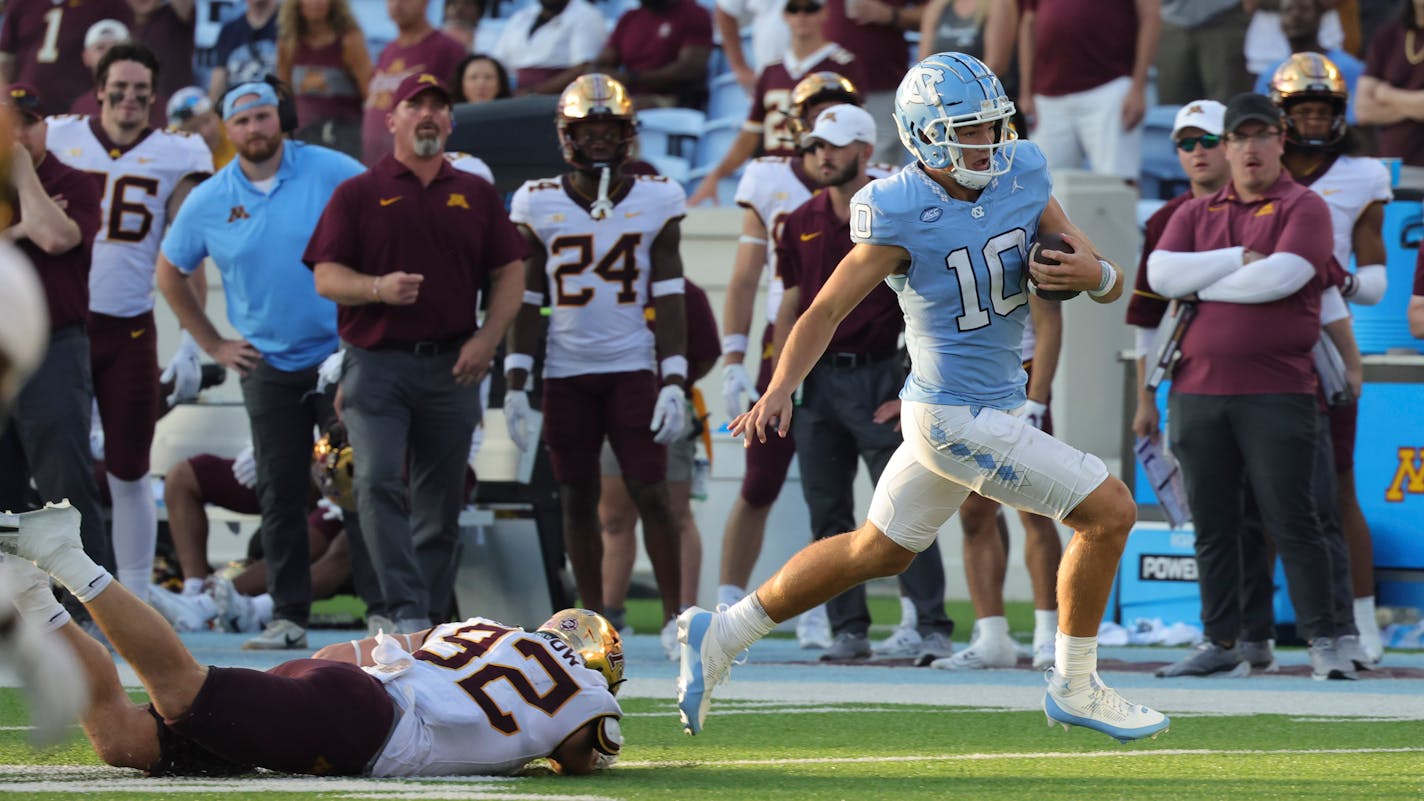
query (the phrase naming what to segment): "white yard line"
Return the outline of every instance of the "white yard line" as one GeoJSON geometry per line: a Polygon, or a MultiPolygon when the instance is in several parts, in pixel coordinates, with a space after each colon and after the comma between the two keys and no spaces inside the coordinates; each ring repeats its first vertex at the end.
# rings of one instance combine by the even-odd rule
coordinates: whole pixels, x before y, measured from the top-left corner
{"type": "Polygon", "coordinates": [[[796,765],[925,762],[948,761],[982,761],[1036,759],[1105,759],[1186,756],[1346,755],[1390,753],[1424,753],[1424,747],[1418,748],[1301,749],[1167,749],[1078,752],[1023,752],[875,756],[841,758],[783,758],[760,760],[733,760],[721,759],[700,763],[696,760],[643,761],[619,761],[622,767],[685,767],[700,764],[711,766],[773,766],[796,765]]]}

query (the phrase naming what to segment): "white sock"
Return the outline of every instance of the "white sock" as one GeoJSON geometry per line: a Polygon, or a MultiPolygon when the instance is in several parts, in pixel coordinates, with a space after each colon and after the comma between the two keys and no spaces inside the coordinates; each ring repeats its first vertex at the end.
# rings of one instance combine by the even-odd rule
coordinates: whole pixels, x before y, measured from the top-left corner
{"type": "Polygon", "coordinates": [[[903,595],[899,597],[901,612],[901,619],[898,627],[914,629],[918,627],[918,618],[916,609],[912,600],[903,595]]]}
{"type": "Polygon", "coordinates": [[[1058,626],[1058,609],[1047,610],[1041,609],[1034,609],[1035,624],[1033,641],[1036,650],[1041,644],[1054,641],[1058,626]]]}
{"type": "Polygon", "coordinates": [[[1375,600],[1374,596],[1354,598],[1354,617],[1357,628],[1360,634],[1362,644],[1369,655],[1373,657],[1378,655],[1383,649],[1376,613],[1375,600]]]}
{"type": "Polygon", "coordinates": [[[742,599],[746,593],[744,588],[736,585],[724,584],[718,586],[717,593],[717,606],[732,606],[742,599]]]}
{"type": "Polygon", "coordinates": [[[151,582],[156,540],[157,513],[150,480],[147,476],[134,481],[123,481],[108,473],[106,477],[113,501],[113,541],[119,581],[140,597],[144,597],[151,582]]]}
{"type": "Polygon", "coordinates": [[[186,578],[183,582],[182,595],[195,595],[202,594],[205,587],[205,580],[202,578],[186,578]]]}
{"type": "MultiPolygon", "coordinates": [[[[71,615],[56,599],[50,587],[47,574],[44,581],[34,580],[20,586],[24,579],[17,571],[10,574],[16,579],[15,593],[12,600],[22,617],[36,624],[45,631],[55,631],[71,620],[71,615]]],[[[15,556],[5,561],[8,570],[12,560],[17,560],[21,557],[15,556]]]]}
{"type": "Polygon", "coordinates": [[[1098,642],[1096,637],[1075,637],[1067,635],[1060,630],[1056,633],[1055,646],[1055,674],[1073,684],[1079,679],[1084,679],[1090,676],[1096,671],[1098,642]]]}
{"type": "Polygon", "coordinates": [[[775,625],[763,608],[755,592],[748,594],[725,612],[719,615],[720,623],[719,638],[728,652],[734,654],[746,649],[769,633],[775,625]]]}
{"type": "Polygon", "coordinates": [[[1006,638],[1009,634],[1007,619],[1003,616],[991,616],[978,619],[976,624],[978,628],[978,637],[1006,638]]]}

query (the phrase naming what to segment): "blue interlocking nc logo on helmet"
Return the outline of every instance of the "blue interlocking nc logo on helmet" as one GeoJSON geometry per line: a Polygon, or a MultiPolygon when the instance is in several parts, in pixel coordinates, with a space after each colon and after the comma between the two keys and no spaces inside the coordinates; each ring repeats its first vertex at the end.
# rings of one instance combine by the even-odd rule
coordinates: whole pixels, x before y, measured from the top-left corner
{"type": "Polygon", "coordinates": [[[903,144],[925,166],[935,169],[950,169],[956,181],[967,188],[982,189],[993,177],[1009,172],[1017,140],[1008,123],[1014,112],[1014,105],[1006,96],[998,78],[979,59],[960,53],[939,53],[922,60],[908,71],[897,89],[893,117],[903,144]],[[991,137],[985,142],[962,142],[957,129],[991,123],[991,137]]]}

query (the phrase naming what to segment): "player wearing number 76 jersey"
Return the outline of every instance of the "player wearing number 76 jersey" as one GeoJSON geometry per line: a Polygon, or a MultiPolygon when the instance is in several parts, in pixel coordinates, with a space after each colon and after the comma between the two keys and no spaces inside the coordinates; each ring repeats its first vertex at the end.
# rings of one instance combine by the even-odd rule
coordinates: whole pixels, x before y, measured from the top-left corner
{"type": "Polygon", "coordinates": [[[918,163],[862,188],[850,201],[850,233],[855,245],[797,320],[767,390],[749,412],[733,421],[732,432],[750,438],[786,435],[795,409],[790,396],[820,358],[840,322],[883,279],[898,293],[913,367],[901,393],[904,440],[880,475],[866,522],[853,532],[819,540],[797,554],[759,589],[721,614],[692,608],[679,617],[679,639],[683,643],[678,702],[684,726],[691,734],[700,731],[714,687],[726,678],[733,657],[787,618],[869,579],[901,573],[927,547],[970,492],[1067,523],[1077,532],[1064,555],[1059,580],[1060,625],[1044,708],[1050,723],[1085,726],[1123,741],[1154,736],[1169,725],[1163,714],[1129,703],[1097,677],[1096,633],[1125,540],[1135,519],[1135,506],[1123,483],[1109,475],[1102,460],[1055,439],[1022,419],[1026,399],[1020,350],[1028,309],[1028,272],[1042,290],[1084,290],[1101,303],[1121,295],[1122,273],[1099,255],[1054,199],[1044,157],[1034,144],[1017,142],[1008,123],[1015,110],[996,76],[976,58],[941,52],[912,67],[897,89],[894,117],[903,143],[918,163]],[[1044,251],[1059,264],[1027,263],[1026,245],[1042,232],[1063,233],[1075,252],[1044,251]]]}
{"type": "Polygon", "coordinates": [[[575,169],[559,178],[526,182],[513,196],[510,217],[530,244],[524,303],[513,328],[504,367],[510,383],[503,405],[511,436],[522,450],[531,447],[523,426],[529,409],[525,387],[539,338],[540,310],[546,303],[550,310],[543,387],[544,434],[564,508],[565,541],[580,598],[586,607],[602,609],[602,542],[597,507],[601,484],[600,456],[605,436],[618,459],[626,485],[642,519],[646,546],[662,598],[670,657],[677,650],[671,640],[679,595],[679,547],[666,489],[667,444],[682,434],[687,418],[684,384],[688,369],[679,222],[685,213],[685,194],[679,185],[659,176],[627,175],[621,169],[637,136],[632,104],[623,84],[597,72],[574,80],[558,99],[557,124],[566,159],[575,169]],[[650,304],[655,310],[654,330],[650,331],[644,314],[650,304]]]}
{"type": "MultiPolygon", "coordinates": [[[[107,478],[113,501],[113,546],[119,579],[142,597],[149,583],[156,536],[156,508],[148,482],[150,449],[158,410],[157,334],[153,316],[156,257],[165,228],[198,174],[212,173],[212,157],[201,137],[147,128],[160,68],[155,55],[142,44],[119,44],[109,50],[94,69],[101,110],[99,117],[63,116],[49,120],[47,149],[70,167],[94,174],[101,184],[102,218],[94,243],[89,276],[91,363],[94,392],[104,429],[107,478]]],[[[185,368],[174,385],[190,387],[195,396],[198,382],[197,346],[185,334],[174,363],[185,368]]]]}

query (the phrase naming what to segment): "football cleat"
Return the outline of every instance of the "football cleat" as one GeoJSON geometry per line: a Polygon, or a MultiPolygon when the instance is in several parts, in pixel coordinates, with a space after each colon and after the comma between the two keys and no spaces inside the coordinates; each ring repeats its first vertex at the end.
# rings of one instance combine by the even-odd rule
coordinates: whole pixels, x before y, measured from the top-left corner
{"type": "Polygon", "coordinates": [[[565,642],[582,657],[586,666],[602,674],[607,681],[611,692],[616,693],[624,678],[625,664],[621,638],[618,632],[605,617],[589,610],[569,608],[557,613],[539,627],[537,631],[550,633],[565,642]]]}
{"type": "Polygon", "coordinates": [[[1074,725],[1091,729],[1106,734],[1122,743],[1144,738],[1154,738],[1168,730],[1171,719],[1145,706],[1131,704],[1116,691],[1106,686],[1095,672],[1077,687],[1071,689],[1069,680],[1055,675],[1055,671],[1050,669],[1046,674],[1049,686],[1044,698],[1043,705],[1049,726],[1062,725],[1065,730],[1074,725]]]}
{"type": "Polygon", "coordinates": [[[283,650],[304,649],[308,648],[306,629],[293,622],[285,619],[274,619],[261,634],[244,642],[242,646],[242,650],[283,650]]]}
{"type": "Polygon", "coordinates": [[[701,732],[710,703],[712,690],[727,679],[733,663],[733,654],[728,653],[717,640],[717,614],[693,605],[678,616],[678,640],[681,644],[680,667],[677,683],[678,695],[677,705],[684,730],[690,736],[701,732]]]}
{"type": "Polygon", "coordinates": [[[930,667],[947,670],[979,670],[1012,668],[1016,666],[1018,657],[1016,643],[1009,637],[981,636],[964,649],[947,658],[933,660],[930,667]]]}
{"type": "Polygon", "coordinates": [[[211,624],[218,616],[218,609],[213,599],[204,594],[185,595],[172,592],[158,585],[149,585],[146,601],[179,632],[192,632],[209,630],[211,624]]]}
{"type": "Polygon", "coordinates": [[[888,658],[895,657],[913,657],[919,654],[923,639],[915,627],[911,626],[897,626],[890,635],[872,645],[872,651],[875,656],[888,658]]]}
{"type": "Polygon", "coordinates": [[[797,616],[796,634],[799,645],[802,649],[817,650],[829,648],[833,642],[828,618],[824,605],[819,605],[797,616]]]}

